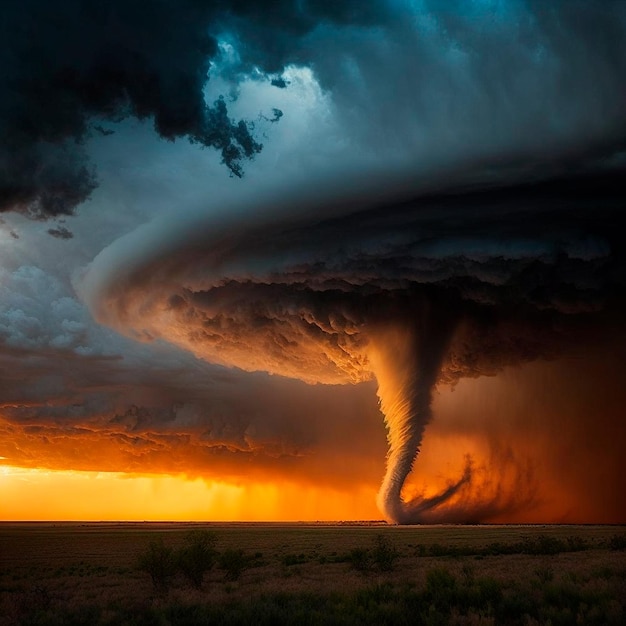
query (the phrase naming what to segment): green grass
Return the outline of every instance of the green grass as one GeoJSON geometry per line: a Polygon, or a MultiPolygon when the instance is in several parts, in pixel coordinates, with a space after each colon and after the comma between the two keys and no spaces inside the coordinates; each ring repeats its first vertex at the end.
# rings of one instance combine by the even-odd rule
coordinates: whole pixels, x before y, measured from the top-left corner
{"type": "Polygon", "coordinates": [[[20,623],[51,626],[73,624],[165,624],[175,626],[198,624],[246,625],[253,624],[272,626],[280,624],[307,625],[337,624],[341,625],[364,624],[393,625],[412,624],[486,623],[525,624],[534,621],[543,624],[623,624],[624,609],[608,592],[578,589],[570,582],[549,583],[534,599],[530,590],[490,578],[477,578],[470,581],[457,578],[444,567],[428,570],[426,584],[422,589],[408,585],[397,586],[386,582],[370,585],[354,592],[337,592],[321,594],[302,591],[292,593],[280,592],[216,604],[211,602],[185,604],[180,602],[162,603],[158,606],[146,604],[126,607],[106,608],[93,605],[82,605],[62,614],[48,605],[41,605],[20,623]]]}
{"type": "Polygon", "coordinates": [[[626,566],[623,528],[595,526],[449,526],[400,528],[380,525],[177,524],[117,525],[0,525],[0,626],[152,624],[163,626],[183,624],[553,624],[626,624],[626,566]],[[165,585],[153,584],[150,567],[138,567],[148,554],[156,571],[165,563],[165,585]]]}

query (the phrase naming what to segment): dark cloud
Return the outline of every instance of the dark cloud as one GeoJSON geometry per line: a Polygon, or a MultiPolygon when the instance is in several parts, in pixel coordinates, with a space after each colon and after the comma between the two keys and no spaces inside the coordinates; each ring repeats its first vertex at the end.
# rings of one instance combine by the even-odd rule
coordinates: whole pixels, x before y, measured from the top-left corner
{"type": "MultiPolygon", "coordinates": [[[[224,99],[206,103],[202,92],[210,69],[219,57],[218,37],[234,42],[239,61],[221,69],[232,81],[258,70],[280,88],[288,86],[280,75],[289,62],[312,66],[323,87],[332,91],[335,102],[352,116],[351,125],[373,145],[380,141],[401,152],[418,141],[418,151],[448,162],[526,160],[542,146],[541,165],[593,161],[600,164],[624,152],[626,131],[623,113],[624,89],[620,77],[626,73],[626,11],[621,3],[555,2],[548,9],[541,3],[493,8],[426,1],[421,11],[402,4],[342,2],[276,2],[270,12],[262,3],[210,0],[156,1],[148,9],[138,0],[100,4],[77,0],[59,2],[13,1],[4,4],[0,29],[2,151],[0,155],[0,210],[19,210],[38,217],[71,213],[96,187],[96,176],[83,145],[91,131],[107,134],[113,129],[107,124],[128,116],[153,119],[156,132],[167,140],[183,137],[220,151],[223,161],[234,176],[242,175],[242,162],[262,149],[247,122],[230,119],[224,99]]],[[[356,132],[345,119],[347,135],[356,132]]]]}
{"type": "Polygon", "coordinates": [[[64,226],[58,226],[60,227],[48,229],[48,234],[54,237],[61,239],[71,239],[73,236],[72,232],[64,226]]]}
{"type": "MultiPolygon", "coordinates": [[[[281,72],[296,39],[315,28],[321,22],[372,21],[378,12],[355,3],[275,2],[270,10],[255,2],[222,2],[218,0],[157,0],[148,7],[138,0],[95,3],[83,0],[45,1],[41,0],[11,1],[4,3],[0,32],[0,62],[3,68],[0,78],[0,120],[3,146],[0,155],[0,210],[18,210],[39,218],[71,213],[96,187],[96,174],[90,165],[84,146],[91,130],[107,136],[113,130],[106,125],[129,116],[153,119],[156,132],[169,141],[183,136],[195,143],[217,149],[233,175],[242,176],[242,160],[251,158],[262,149],[247,121],[232,121],[223,98],[207,104],[202,93],[213,60],[219,55],[217,37],[229,34],[241,40],[243,62],[238,71],[243,73],[255,67],[281,72]]],[[[285,81],[276,77],[275,85],[285,87],[285,81]]]]}
{"type": "MultiPolygon", "coordinates": [[[[409,497],[406,481],[429,427],[436,391],[546,361],[562,364],[598,344],[607,355],[623,333],[626,266],[620,216],[624,204],[626,9],[622,2],[522,2],[275,2],[271,11],[258,2],[170,1],[97,4],[73,0],[58,5],[31,0],[7,5],[0,26],[0,123],[4,141],[0,155],[0,210],[15,209],[39,218],[69,213],[93,191],[97,179],[86,153],[98,143],[128,140],[122,118],[151,119],[159,136],[217,148],[233,176],[262,148],[249,123],[232,121],[228,108],[261,125],[284,118],[276,132],[291,124],[266,161],[260,156],[251,177],[255,188],[234,192],[197,183],[208,202],[197,210],[213,217],[192,222],[185,217],[199,169],[154,189],[176,190],[159,220],[102,248],[107,237],[81,230],[62,246],[85,259],[102,250],[84,276],[72,270],[70,255],[55,273],[69,273],[97,320],[153,347],[132,346],[96,327],[69,289],[69,275],[56,282],[33,262],[0,274],[0,356],[8,373],[1,397],[4,420],[23,444],[1,455],[29,465],[29,442],[54,466],[80,437],[87,445],[76,467],[94,467],[108,463],[97,451],[110,438],[111,467],[189,468],[235,475],[237,463],[278,475],[280,465],[329,477],[319,463],[302,463],[312,449],[336,453],[337,465],[350,458],[350,435],[361,428],[348,399],[332,405],[332,393],[355,399],[370,428],[377,408],[363,409],[376,384],[387,426],[390,452],[378,503],[388,518],[400,522],[491,519],[532,505],[537,470],[522,448],[491,445],[489,458],[470,459],[438,492],[423,490],[409,497]],[[506,495],[484,477],[504,469],[515,458],[506,495]],[[338,438],[317,436],[331,423],[347,425],[338,438]],[[162,340],[194,353],[199,359],[164,350],[162,340]],[[269,93],[295,110],[273,108],[269,93]],[[237,368],[228,374],[205,361],[237,368]]],[[[134,170],[149,180],[191,162],[167,163],[175,147],[151,147],[163,157],[153,175],[146,164],[134,170]]],[[[150,197],[127,194],[106,205],[113,223],[132,203],[150,206],[150,197]]],[[[588,434],[589,414],[571,409],[573,429],[588,434]]],[[[601,440],[609,441],[617,411],[610,408],[601,440]]],[[[352,481],[366,465],[364,454],[345,475],[352,481]]],[[[580,406],[591,407],[597,376],[580,406]]],[[[55,237],[67,237],[68,229],[48,228],[55,237]]],[[[111,173],[125,169],[108,156],[111,173]]],[[[125,214],[115,228],[129,229],[125,214]]]]}
{"type": "Polygon", "coordinates": [[[356,383],[376,378],[381,405],[389,430],[390,453],[387,473],[380,494],[380,506],[389,518],[405,523],[437,518],[437,510],[471,480],[471,469],[442,495],[407,503],[400,496],[430,417],[432,392],[437,382],[453,384],[463,378],[497,374],[508,366],[561,356],[580,344],[592,345],[598,337],[622,329],[626,281],[623,236],[618,226],[623,194],[619,185],[623,172],[601,175],[474,191],[459,190],[374,205],[364,197],[342,198],[351,211],[345,217],[276,219],[282,209],[296,202],[320,202],[320,197],[306,200],[295,194],[272,205],[271,218],[239,229],[232,223],[196,225],[176,239],[169,230],[163,242],[152,240],[146,255],[138,257],[132,247],[116,268],[106,268],[108,255],[96,260],[90,279],[100,281],[93,307],[98,319],[140,339],[165,338],[208,360],[249,370],[263,370],[313,383],[356,383]]]}
{"type": "Polygon", "coordinates": [[[370,29],[320,28],[309,36],[308,46],[316,52],[312,63],[322,85],[332,92],[343,127],[355,129],[361,142],[382,152],[397,167],[406,167],[412,175],[440,173],[442,167],[484,167],[496,177],[516,169],[535,175],[604,166],[611,159],[623,159],[626,142],[626,122],[623,114],[624,86],[621,77],[626,71],[626,8],[619,2],[597,3],[583,0],[550,2],[549,8],[542,2],[463,3],[451,2],[398,3],[387,20],[370,29]]]}
{"type": "MultiPolygon", "coordinates": [[[[366,3],[350,0],[335,2],[324,0],[309,0],[301,3],[291,0],[279,0],[273,4],[270,12],[263,4],[247,0],[233,2],[220,2],[217,18],[225,35],[231,37],[238,45],[241,72],[252,66],[260,67],[269,73],[281,73],[287,63],[310,63],[312,52],[306,40],[307,35],[333,27],[350,29],[355,28],[372,28],[388,22],[394,14],[394,10],[385,0],[376,0],[366,3]]],[[[282,87],[284,82],[278,77],[276,86],[282,87]]]]}
{"type": "Polygon", "coordinates": [[[150,350],[140,360],[76,354],[62,349],[4,349],[1,354],[0,409],[0,456],[13,465],[65,469],[68,465],[77,470],[177,473],[223,480],[240,480],[254,476],[257,481],[279,480],[287,469],[297,480],[343,487],[376,480],[370,458],[381,455],[383,439],[377,409],[371,401],[372,388],[315,387],[262,374],[242,376],[241,372],[225,371],[181,354],[177,363],[166,350],[160,351],[160,367],[150,366],[150,350]],[[349,454],[338,454],[347,446],[353,447],[349,454]],[[336,428],[330,427],[338,420],[342,423],[336,428]]]}
{"type": "Polygon", "coordinates": [[[0,30],[0,57],[3,69],[0,81],[0,120],[2,132],[2,151],[0,155],[0,210],[17,209],[39,217],[70,213],[89,196],[96,184],[95,174],[89,165],[83,144],[91,127],[102,129],[102,124],[129,116],[153,119],[156,131],[167,140],[183,137],[221,151],[223,161],[235,175],[241,175],[241,160],[252,156],[261,149],[245,122],[232,122],[222,99],[208,106],[203,99],[203,86],[206,81],[211,59],[217,52],[217,42],[209,30],[215,4],[190,0],[181,2],[157,1],[148,8],[139,1],[99,3],[72,0],[53,2],[31,1],[4,3],[0,30]]]}

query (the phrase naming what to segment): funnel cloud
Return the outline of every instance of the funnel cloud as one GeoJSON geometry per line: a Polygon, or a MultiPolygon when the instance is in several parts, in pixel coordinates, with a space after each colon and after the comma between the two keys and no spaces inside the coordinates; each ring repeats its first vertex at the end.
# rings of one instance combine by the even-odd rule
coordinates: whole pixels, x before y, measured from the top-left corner
{"type": "MultiPolygon", "coordinates": [[[[424,431],[431,418],[433,393],[437,385],[453,385],[463,378],[495,375],[506,367],[559,356],[578,345],[592,342],[599,326],[607,331],[617,323],[623,307],[624,266],[615,232],[621,195],[614,175],[573,181],[569,179],[453,194],[433,194],[380,206],[368,206],[363,198],[344,198],[345,205],[353,209],[359,202],[366,207],[341,217],[263,222],[240,230],[229,220],[220,225],[200,222],[173,237],[170,227],[152,239],[149,254],[135,257],[139,242],[124,259],[115,248],[95,260],[87,280],[93,288],[91,306],[98,320],[140,340],[165,339],[193,352],[199,358],[249,371],[260,370],[313,383],[354,384],[374,379],[388,432],[389,448],[386,471],[377,501],[386,518],[399,524],[439,520],[437,511],[471,480],[471,465],[441,494],[406,502],[401,493],[420,448],[424,431]],[[111,273],[108,253],[116,256],[117,269],[111,273]]],[[[308,202],[296,194],[271,202],[275,216],[294,202],[308,202]]],[[[320,213],[313,206],[303,213],[320,213]]]]}
{"type": "MultiPolygon", "coordinates": [[[[370,518],[379,510],[390,523],[493,521],[626,521],[623,451],[626,266],[623,221],[626,167],[626,4],[588,0],[274,1],[271,12],[257,2],[202,0],[119,0],[5,1],[0,33],[0,463],[17,467],[167,473],[247,485],[317,489],[370,518]]],[[[329,498],[319,496],[325,519],[333,518],[329,498]]]]}

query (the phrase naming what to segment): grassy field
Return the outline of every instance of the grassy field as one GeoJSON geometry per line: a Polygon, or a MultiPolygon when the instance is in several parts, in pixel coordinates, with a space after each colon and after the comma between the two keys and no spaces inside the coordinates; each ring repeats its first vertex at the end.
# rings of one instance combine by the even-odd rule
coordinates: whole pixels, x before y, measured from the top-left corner
{"type": "Polygon", "coordinates": [[[98,524],[0,523],[0,624],[64,624],[328,624],[626,624],[626,528],[607,526],[434,526],[397,527],[380,524],[262,524],[102,523],[98,524]],[[195,585],[178,564],[190,539],[189,531],[208,531],[191,537],[210,537],[212,552],[201,585],[195,585]],[[169,567],[155,583],[150,567],[169,567]],[[147,553],[152,555],[149,567],[145,568],[147,553]],[[155,564],[154,555],[165,560],[155,564]]]}

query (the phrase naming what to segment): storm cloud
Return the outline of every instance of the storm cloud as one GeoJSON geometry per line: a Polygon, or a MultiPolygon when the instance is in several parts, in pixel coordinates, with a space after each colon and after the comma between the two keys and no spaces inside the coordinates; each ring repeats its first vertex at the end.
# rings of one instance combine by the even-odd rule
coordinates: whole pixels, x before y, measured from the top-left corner
{"type": "MultiPolygon", "coordinates": [[[[141,3],[31,2],[9,3],[1,23],[3,70],[0,80],[0,196],[2,251],[0,335],[4,380],[0,400],[6,443],[0,454],[18,464],[61,466],[65,457],[78,468],[118,467],[229,476],[297,474],[301,480],[371,484],[384,473],[377,502],[386,519],[396,522],[532,519],[532,507],[553,519],[573,519],[571,513],[542,509],[536,483],[560,472],[543,458],[561,458],[554,435],[560,407],[567,407],[572,449],[586,450],[592,437],[594,394],[615,397],[599,419],[598,439],[613,460],[624,440],[619,407],[620,368],[599,377],[600,362],[616,363],[624,351],[625,244],[619,220],[624,206],[625,142],[626,8],[620,2],[415,2],[278,2],[268,8],[251,2],[156,1],[148,14],[141,3]],[[529,420],[527,435],[515,407],[489,408],[486,394],[464,407],[455,405],[450,390],[522,388],[536,392],[535,372],[545,366],[563,397],[575,371],[588,385],[571,402],[555,398],[527,409],[546,416],[542,425],[529,420]],[[440,450],[448,440],[455,460],[435,488],[419,484],[419,476],[438,474],[429,450],[440,450]],[[387,466],[384,471],[384,433],[379,409],[389,432],[387,466]],[[505,433],[516,438],[509,448],[501,441],[505,433]],[[71,441],[86,442],[79,456],[71,441]],[[43,224],[23,217],[57,219],[43,224]]],[[[590,501],[599,468],[582,481],[575,468],[561,462],[562,507],[590,501]]],[[[585,503],[587,519],[624,520],[619,504],[596,516],[585,503]]],[[[602,479],[608,494],[624,487],[614,466],[602,479]]]]}
{"type": "MultiPolygon", "coordinates": [[[[427,513],[447,500],[472,477],[469,467],[457,485],[439,496],[406,503],[400,496],[431,415],[431,396],[437,383],[454,384],[463,378],[498,374],[505,367],[542,359],[554,359],[576,346],[593,343],[602,333],[620,333],[626,270],[617,226],[622,199],[616,174],[586,179],[561,180],[474,192],[438,194],[372,207],[361,196],[341,200],[352,212],[338,218],[289,220],[288,206],[312,201],[295,194],[277,199],[262,214],[272,218],[240,229],[234,219],[195,224],[175,237],[169,227],[162,241],[152,237],[149,247],[129,240],[97,257],[85,284],[97,283],[92,308],[98,320],[140,340],[166,339],[209,361],[250,371],[261,370],[314,383],[355,384],[376,378],[381,410],[386,418],[390,447],[387,472],[379,495],[381,510],[395,522],[418,522],[437,518],[427,513]],[[354,211],[358,201],[367,208],[354,211]],[[150,251],[137,257],[137,248],[150,251]]],[[[316,215],[314,205],[302,214],[316,215]]]]}
{"type": "Polygon", "coordinates": [[[262,149],[250,122],[230,118],[224,97],[207,102],[203,90],[212,71],[233,86],[250,74],[286,88],[282,73],[288,64],[311,65],[324,88],[332,91],[339,108],[339,123],[358,128],[359,141],[391,145],[396,166],[407,152],[454,164],[496,157],[529,167],[563,167],[563,162],[603,161],[623,151],[626,132],[623,116],[624,33],[625,11],[621,3],[555,2],[548,7],[536,2],[485,3],[425,2],[420,6],[343,2],[273,3],[271,12],[257,3],[192,0],[153,2],[148,12],[142,2],[110,2],[104,5],[76,0],[53,3],[31,0],[5,4],[0,34],[3,71],[0,84],[2,136],[0,208],[46,217],[70,213],[93,193],[98,178],[84,145],[91,134],[110,135],[125,116],[152,120],[157,134],[170,141],[180,137],[219,150],[223,162],[236,177],[243,174],[242,160],[252,157],[262,149]],[[220,41],[235,47],[237,57],[223,64],[220,41]],[[352,120],[341,119],[347,110],[352,120]]]}

